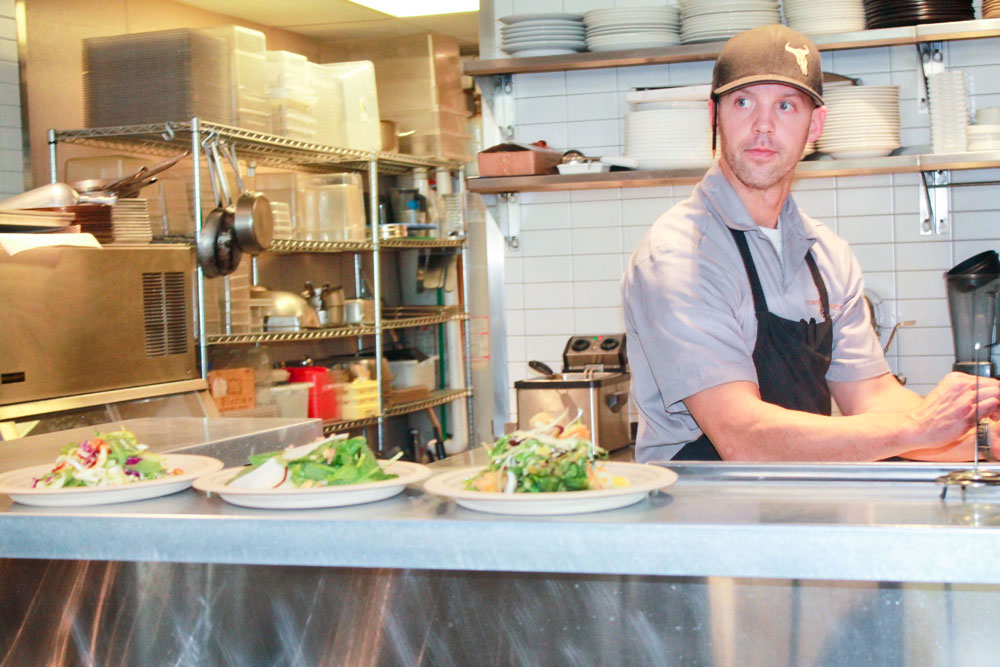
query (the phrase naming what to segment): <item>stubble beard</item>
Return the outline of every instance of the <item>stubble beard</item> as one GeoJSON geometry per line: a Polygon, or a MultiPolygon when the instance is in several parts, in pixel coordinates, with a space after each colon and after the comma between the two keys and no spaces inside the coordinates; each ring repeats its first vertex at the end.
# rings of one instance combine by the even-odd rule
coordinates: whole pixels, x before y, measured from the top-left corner
{"type": "Polygon", "coordinates": [[[764,142],[749,142],[736,147],[730,147],[723,138],[722,145],[723,157],[730,169],[739,181],[749,188],[757,190],[768,190],[783,180],[789,174],[783,158],[784,148],[772,141],[764,142]],[[758,165],[752,163],[750,158],[744,155],[745,151],[762,146],[777,152],[777,159],[768,164],[758,165]]]}

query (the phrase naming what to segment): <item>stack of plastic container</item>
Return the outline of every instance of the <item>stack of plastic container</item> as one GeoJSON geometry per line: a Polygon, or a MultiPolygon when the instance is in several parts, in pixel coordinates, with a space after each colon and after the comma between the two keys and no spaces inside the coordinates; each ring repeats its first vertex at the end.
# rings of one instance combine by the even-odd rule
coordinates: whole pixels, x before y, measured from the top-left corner
{"type": "Polygon", "coordinates": [[[232,54],[232,87],[233,117],[237,126],[245,129],[267,133],[270,132],[270,111],[268,101],[268,80],[266,38],[263,32],[234,25],[216,27],[205,31],[226,39],[232,54]]]}
{"type": "Polygon", "coordinates": [[[267,51],[268,101],[270,106],[271,130],[274,134],[306,142],[317,142],[317,120],[316,116],[318,101],[310,72],[310,64],[305,56],[287,51],[267,51]]]}
{"type": "Polygon", "coordinates": [[[344,119],[344,112],[345,108],[342,81],[331,70],[323,65],[308,62],[310,75],[317,99],[316,118],[317,122],[316,139],[317,143],[338,147],[347,147],[347,141],[344,119]]]}
{"type": "Polygon", "coordinates": [[[340,385],[340,418],[346,420],[360,419],[376,415],[378,411],[378,384],[376,380],[357,379],[352,382],[340,385]]]}
{"type": "Polygon", "coordinates": [[[469,160],[467,123],[469,116],[461,83],[461,67],[457,40],[437,34],[422,34],[375,41],[369,40],[353,40],[342,49],[348,57],[372,61],[378,83],[378,101],[381,118],[396,122],[400,136],[400,150],[405,153],[465,161],[469,160]]]}

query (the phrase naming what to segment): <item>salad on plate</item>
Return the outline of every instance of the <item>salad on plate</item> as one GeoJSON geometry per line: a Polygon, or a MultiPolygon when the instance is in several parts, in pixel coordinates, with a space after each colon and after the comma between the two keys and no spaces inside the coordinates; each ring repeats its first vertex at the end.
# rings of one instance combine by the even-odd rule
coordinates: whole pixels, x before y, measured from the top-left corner
{"type": "Polygon", "coordinates": [[[606,451],[592,443],[589,430],[581,419],[582,411],[578,411],[577,416],[566,424],[562,423],[567,413],[554,417],[547,413],[540,413],[531,419],[531,430],[516,431],[501,437],[491,446],[486,446],[489,453],[489,463],[484,469],[466,480],[466,489],[492,493],[533,493],[595,490],[627,487],[629,483],[627,479],[604,472],[597,461],[608,458],[606,451]]]}
{"type": "Polygon", "coordinates": [[[147,445],[138,443],[136,436],[124,428],[117,431],[103,433],[97,432],[94,437],[81,443],[71,443],[64,446],[52,470],[34,479],[32,489],[51,489],[81,487],[109,487],[182,475],[183,471],[178,468],[168,469],[163,456],[146,451],[147,445]]]}
{"type": "MultiPolygon", "coordinates": [[[[356,484],[394,479],[399,475],[386,472],[377,460],[363,436],[350,438],[345,434],[338,434],[320,441],[298,446],[290,446],[284,449],[250,456],[248,465],[225,484],[230,487],[247,489],[314,488],[356,484]]],[[[390,464],[401,454],[385,463],[390,464]]]]}

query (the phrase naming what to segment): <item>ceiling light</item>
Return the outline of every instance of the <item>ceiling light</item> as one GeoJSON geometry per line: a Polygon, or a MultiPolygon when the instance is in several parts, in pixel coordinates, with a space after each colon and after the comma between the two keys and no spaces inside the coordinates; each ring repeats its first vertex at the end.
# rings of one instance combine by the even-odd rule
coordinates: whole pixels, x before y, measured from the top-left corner
{"type": "Polygon", "coordinates": [[[413,2],[413,0],[350,0],[355,3],[383,13],[398,17],[408,17],[457,13],[474,12],[479,10],[479,0],[425,0],[421,2],[413,2]]]}

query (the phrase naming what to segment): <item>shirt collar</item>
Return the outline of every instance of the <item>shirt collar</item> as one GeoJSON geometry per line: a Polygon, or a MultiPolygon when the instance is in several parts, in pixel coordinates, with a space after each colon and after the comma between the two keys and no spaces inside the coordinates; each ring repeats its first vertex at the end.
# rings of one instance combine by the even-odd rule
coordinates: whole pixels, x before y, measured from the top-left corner
{"type": "MultiPolygon", "coordinates": [[[[709,169],[694,191],[725,225],[733,229],[744,231],[756,230],[757,226],[751,217],[743,202],[716,162],[709,169]]],[[[782,231],[782,238],[787,242],[792,239],[811,240],[817,237],[814,224],[800,214],[792,196],[788,195],[779,214],[779,227],[782,231]]]]}

